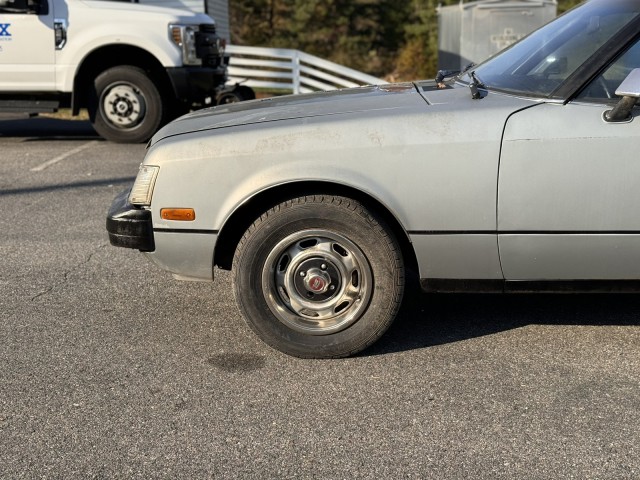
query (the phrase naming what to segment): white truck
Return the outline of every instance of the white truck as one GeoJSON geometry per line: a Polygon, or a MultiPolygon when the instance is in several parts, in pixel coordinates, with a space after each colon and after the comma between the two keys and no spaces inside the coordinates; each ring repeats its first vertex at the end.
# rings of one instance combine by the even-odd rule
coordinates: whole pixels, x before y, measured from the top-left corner
{"type": "Polygon", "coordinates": [[[216,34],[214,20],[202,13],[115,1],[75,0],[0,0],[0,112],[25,112],[31,114],[56,111],[60,108],[70,108],[74,116],[86,107],[95,130],[103,137],[111,141],[133,143],[147,141],[160,126],[192,108],[253,98],[253,90],[242,86],[226,87],[228,58],[224,53],[225,41],[216,34]]]}

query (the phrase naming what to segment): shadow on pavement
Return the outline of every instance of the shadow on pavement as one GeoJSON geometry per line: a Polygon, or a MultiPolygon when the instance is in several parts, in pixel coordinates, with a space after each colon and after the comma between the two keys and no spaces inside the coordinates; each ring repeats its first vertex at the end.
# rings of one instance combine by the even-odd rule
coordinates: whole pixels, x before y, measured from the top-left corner
{"type": "Polygon", "coordinates": [[[5,138],[22,138],[26,141],[57,140],[77,140],[100,139],[88,120],[69,120],[53,118],[39,117],[11,116],[3,114],[0,118],[0,137],[5,138]]]}
{"type": "Polygon", "coordinates": [[[375,344],[360,355],[366,356],[393,353],[451,343],[498,333],[530,325],[621,326],[640,326],[640,294],[431,294],[412,292],[404,302],[397,319],[386,334],[375,344]]]}
{"type": "Polygon", "coordinates": [[[65,190],[69,190],[85,188],[93,188],[105,186],[120,186],[131,185],[134,181],[136,177],[112,177],[114,178],[100,179],[87,181],[48,185],[21,188],[7,189],[0,189],[0,197],[6,196],[27,195],[38,193],[44,193],[65,190]]]}

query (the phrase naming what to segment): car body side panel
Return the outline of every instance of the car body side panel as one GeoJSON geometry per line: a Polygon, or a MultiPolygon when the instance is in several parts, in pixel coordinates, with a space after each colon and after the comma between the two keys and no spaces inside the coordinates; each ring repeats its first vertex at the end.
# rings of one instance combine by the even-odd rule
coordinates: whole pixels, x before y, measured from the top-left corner
{"type": "Polygon", "coordinates": [[[499,242],[502,265],[507,280],[540,280],[623,279],[640,278],[640,190],[638,180],[640,176],[640,161],[637,154],[640,137],[639,117],[628,123],[606,123],[601,116],[610,106],[576,103],[565,105],[544,105],[518,113],[510,118],[506,127],[500,167],[498,207],[499,242]]]}
{"type": "MultiPolygon", "coordinates": [[[[429,260],[451,255],[456,250],[469,256],[480,250],[492,261],[480,262],[487,271],[482,273],[477,262],[471,262],[466,273],[461,262],[450,272],[458,277],[494,278],[499,268],[496,243],[476,236],[455,242],[419,238],[450,232],[457,235],[468,233],[495,234],[497,175],[500,141],[505,120],[513,111],[532,105],[531,101],[493,94],[482,100],[472,100],[467,89],[457,88],[429,94],[429,105],[416,91],[371,97],[369,110],[206,130],[162,139],[151,147],[144,163],[161,166],[151,207],[155,229],[222,230],[227,220],[237,208],[259,192],[285,184],[310,180],[337,183],[357,189],[379,200],[399,221],[415,242],[421,270],[428,271],[429,260]],[[159,209],[170,207],[192,207],[197,212],[194,222],[165,221],[160,218],[159,209]],[[469,110],[467,116],[456,112],[461,103],[469,110]]],[[[438,268],[439,275],[448,273],[438,268]]]]}
{"type": "Polygon", "coordinates": [[[161,268],[169,271],[178,279],[192,281],[213,281],[213,250],[217,237],[216,233],[206,232],[190,233],[186,232],[154,231],[154,239],[156,248],[154,252],[146,252],[145,254],[150,260],[161,268]]]}
{"type": "Polygon", "coordinates": [[[510,280],[525,280],[529,281],[550,280],[572,281],[577,280],[637,280],[640,276],[640,234],[563,234],[518,234],[500,235],[500,253],[503,258],[505,276],[510,280]],[[517,262],[512,261],[517,257],[517,262]]]}
{"type": "Polygon", "coordinates": [[[436,234],[432,235],[411,235],[411,241],[414,247],[420,267],[420,278],[445,279],[503,280],[503,276],[500,266],[497,244],[497,238],[495,234],[461,234],[445,235],[436,234]]]}

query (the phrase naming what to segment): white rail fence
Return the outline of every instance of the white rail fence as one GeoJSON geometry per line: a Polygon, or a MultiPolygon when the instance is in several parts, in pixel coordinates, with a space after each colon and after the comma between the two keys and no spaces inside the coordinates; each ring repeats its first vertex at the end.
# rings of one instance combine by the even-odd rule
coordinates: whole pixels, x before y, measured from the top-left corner
{"type": "Polygon", "coordinates": [[[381,79],[343,66],[297,50],[228,45],[226,51],[230,54],[229,75],[229,84],[238,83],[254,88],[274,89],[290,91],[295,94],[332,90],[349,87],[355,87],[363,85],[376,85],[389,83],[381,79]]]}

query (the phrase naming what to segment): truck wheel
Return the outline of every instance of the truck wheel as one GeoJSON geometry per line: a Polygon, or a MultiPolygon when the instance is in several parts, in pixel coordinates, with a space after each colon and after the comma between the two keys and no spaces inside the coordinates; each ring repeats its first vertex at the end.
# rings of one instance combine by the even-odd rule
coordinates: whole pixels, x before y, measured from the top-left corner
{"type": "Polygon", "coordinates": [[[375,214],[357,201],[343,197],[317,195],[297,198],[285,202],[266,212],[246,231],[237,248],[233,263],[233,285],[237,302],[249,326],[269,345],[289,355],[306,358],[335,358],[355,354],[375,342],[387,329],[394,319],[401,304],[404,286],[404,269],[399,245],[390,231],[375,214]]]}
{"type": "Polygon", "coordinates": [[[220,94],[217,98],[216,104],[220,105],[234,103],[248,100],[252,100],[256,98],[255,93],[252,89],[246,86],[238,86],[230,91],[226,91],[220,94]]]}
{"type": "Polygon", "coordinates": [[[89,114],[95,130],[103,137],[111,141],[122,143],[138,143],[147,141],[156,131],[162,123],[164,116],[164,106],[158,88],[142,69],[131,66],[117,66],[104,71],[95,80],[89,104],[89,114]]]}
{"type": "Polygon", "coordinates": [[[256,99],[256,95],[254,90],[247,86],[241,85],[236,88],[243,101],[256,99]]]}

